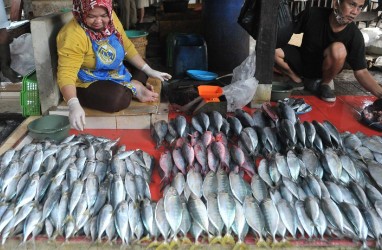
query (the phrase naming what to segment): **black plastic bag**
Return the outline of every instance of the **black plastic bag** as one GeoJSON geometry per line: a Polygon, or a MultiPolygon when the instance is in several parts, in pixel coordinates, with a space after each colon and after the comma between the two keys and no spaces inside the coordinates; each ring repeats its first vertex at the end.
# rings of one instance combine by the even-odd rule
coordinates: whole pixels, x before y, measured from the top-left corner
{"type": "Polygon", "coordinates": [[[256,40],[258,36],[258,32],[259,28],[258,29],[260,18],[260,1],[258,0],[245,0],[240,12],[238,19],[238,21],[239,25],[243,28],[256,40]]]}
{"type": "MultiPolygon", "coordinates": [[[[261,2],[265,0],[245,0],[238,18],[238,22],[240,26],[244,28],[254,39],[258,39],[259,26],[260,22],[261,2]]],[[[277,19],[277,37],[276,48],[282,47],[288,43],[290,39],[293,34],[293,20],[288,2],[288,0],[280,0],[279,5],[277,19]]]]}

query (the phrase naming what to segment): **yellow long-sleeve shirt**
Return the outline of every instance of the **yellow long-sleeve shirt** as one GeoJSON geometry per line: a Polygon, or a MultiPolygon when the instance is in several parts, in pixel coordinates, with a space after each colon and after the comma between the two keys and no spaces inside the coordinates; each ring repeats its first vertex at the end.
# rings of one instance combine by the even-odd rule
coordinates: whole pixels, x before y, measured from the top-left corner
{"type": "MultiPolygon", "coordinates": [[[[56,38],[57,43],[58,61],[57,81],[60,89],[64,86],[69,85],[75,85],[78,87],[88,87],[90,83],[83,83],[77,78],[78,71],[82,68],[91,69],[95,69],[96,59],[92,46],[92,42],[78,22],[74,18],[63,26],[56,38]]],[[[115,27],[122,36],[123,44],[125,52],[125,59],[129,59],[133,57],[138,53],[133,44],[127,37],[121,23],[115,13],[113,11],[113,20],[115,27]]]]}

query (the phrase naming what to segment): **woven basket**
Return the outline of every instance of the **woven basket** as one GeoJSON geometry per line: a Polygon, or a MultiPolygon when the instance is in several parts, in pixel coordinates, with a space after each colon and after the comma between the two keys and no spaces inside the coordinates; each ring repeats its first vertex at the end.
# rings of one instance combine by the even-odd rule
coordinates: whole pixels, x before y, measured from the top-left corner
{"type": "Polygon", "coordinates": [[[146,47],[148,43],[146,35],[141,37],[133,38],[129,38],[134,45],[136,49],[141,56],[142,58],[146,58],[146,47]]]}

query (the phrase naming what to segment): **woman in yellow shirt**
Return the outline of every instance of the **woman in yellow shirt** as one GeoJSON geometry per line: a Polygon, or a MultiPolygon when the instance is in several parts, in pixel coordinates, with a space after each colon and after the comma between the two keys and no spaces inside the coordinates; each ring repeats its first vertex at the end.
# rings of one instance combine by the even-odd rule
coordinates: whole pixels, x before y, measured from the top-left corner
{"type": "Polygon", "coordinates": [[[115,112],[128,107],[133,97],[142,102],[149,102],[158,100],[158,94],[153,91],[152,86],[142,84],[143,78],[134,79],[123,63],[124,59],[136,68],[144,72],[147,76],[157,78],[162,81],[170,79],[172,75],[154,70],[146,63],[138,53],[131,41],[127,38],[122,25],[113,11],[111,0],[73,0],[73,12],[74,18],[61,29],[57,37],[58,63],[57,81],[61,92],[69,107],[69,119],[72,127],[78,130],[83,130],[85,123],[85,113],[81,105],[106,112],[115,112]]]}

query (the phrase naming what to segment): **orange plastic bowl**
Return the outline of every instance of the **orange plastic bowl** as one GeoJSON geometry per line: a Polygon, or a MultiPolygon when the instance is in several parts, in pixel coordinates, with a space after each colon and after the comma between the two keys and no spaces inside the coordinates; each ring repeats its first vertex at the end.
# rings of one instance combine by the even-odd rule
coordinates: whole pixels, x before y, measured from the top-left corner
{"type": "Polygon", "coordinates": [[[199,94],[202,98],[206,100],[213,99],[220,97],[223,93],[223,89],[222,88],[218,86],[200,85],[199,87],[198,85],[198,90],[199,94]]]}

